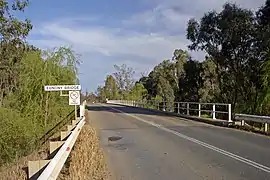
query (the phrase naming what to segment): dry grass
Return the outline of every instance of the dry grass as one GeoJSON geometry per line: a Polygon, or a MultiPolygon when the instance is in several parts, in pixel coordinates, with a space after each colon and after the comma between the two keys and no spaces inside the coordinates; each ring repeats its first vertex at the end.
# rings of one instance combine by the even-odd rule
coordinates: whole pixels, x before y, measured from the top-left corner
{"type": "Polygon", "coordinates": [[[108,180],[108,172],[105,159],[103,152],[100,147],[98,137],[96,132],[87,122],[82,129],[75,144],[74,148],[71,152],[70,156],[61,172],[60,176],[57,178],[60,180],[108,180]]]}
{"type": "MultiPolygon", "coordinates": [[[[27,180],[28,178],[28,161],[32,161],[41,160],[47,159],[49,154],[49,141],[47,141],[37,150],[36,150],[27,156],[21,158],[14,162],[9,164],[5,164],[4,166],[0,167],[0,180],[27,180]]],[[[57,133],[55,134],[49,138],[49,140],[54,139],[58,139],[59,137],[59,133],[57,133]]]]}
{"type": "Polygon", "coordinates": [[[36,151],[29,155],[20,159],[16,162],[10,164],[6,164],[5,167],[1,167],[0,170],[0,180],[24,180],[28,179],[27,168],[28,170],[28,161],[31,161],[43,159],[47,158],[48,152],[48,147],[49,147],[48,143],[46,143],[38,150],[40,151],[36,151]]]}

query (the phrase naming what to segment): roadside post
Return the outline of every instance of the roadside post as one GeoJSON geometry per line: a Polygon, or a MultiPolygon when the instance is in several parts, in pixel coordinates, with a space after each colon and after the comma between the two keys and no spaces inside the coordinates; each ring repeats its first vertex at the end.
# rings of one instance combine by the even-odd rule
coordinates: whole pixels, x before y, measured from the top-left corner
{"type": "Polygon", "coordinates": [[[80,97],[81,85],[46,85],[45,87],[44,85],[44,90],[47,91],[60,91],[60,96],[69,97],[69,105],[74,105],[75,113],[75,120],[77,120],[77,106],[80,105],[80,97]],[[68,94],[64,94],[63,91],[69,91],[69,93],[68,94]]]}
{"type": "Polygon", "coordinates": [[[75,120],[77,120],[77,105],[80,105],[80,91],[69,91],[69,105],[74,105],[75,111],[75,120]]]}

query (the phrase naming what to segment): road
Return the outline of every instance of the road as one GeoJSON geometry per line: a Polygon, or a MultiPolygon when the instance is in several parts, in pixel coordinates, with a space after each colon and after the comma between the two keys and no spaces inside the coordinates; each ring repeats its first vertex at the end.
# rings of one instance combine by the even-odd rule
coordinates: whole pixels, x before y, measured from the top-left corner
{"type": "Polygon", "coordinates": [[[97,130],[100,137],[101,146],[104,149],[109,168],[112,173],[111,179],[122,180],[217,180],[222,179],[231,180],[270,180],[270,138],[254,134],[233,129],[218,127],[206,124],[170,116],[166,116],[161,113],[158,114],[144,109],[105,104],[103,105],[95,104],[88,107],[90,114],[90,122],[97,130]],[[112,142],[107,139],[114,136],[122,137],[117,141],[112,142]]]}

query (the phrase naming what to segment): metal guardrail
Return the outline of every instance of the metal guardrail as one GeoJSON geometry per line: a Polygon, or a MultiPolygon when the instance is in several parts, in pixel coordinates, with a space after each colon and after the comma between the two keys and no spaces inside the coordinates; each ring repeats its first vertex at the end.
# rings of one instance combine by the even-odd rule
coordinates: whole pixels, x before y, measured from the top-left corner
{"type": "Polygon", "coordinates": [[[85,124],[85,109],[86,101],[84,101],[80,107],[80,117],[78,121],[76,120],[73,121],[72,124],[67,126],[68,131],[62,131],[61,134],[61,141],[51,141],[50,144],[50,154],[54,154],[53,158],[49,160],[31,161],[28,162],[28,173],[29,179],[48,180],[56,180],[60,172],[70,153],[84,124],[85,124]]]}
{"type": "Polygon", "coordinates": [[[217,119],[228,120],[228,122],[232,122],[231,111],[231,104],[217,103],[209,103],[187,102],[171,102],[173,103],[168,102],[148,101],[139,101],[119,100],[108,100],[108,102],[119,104],[128,105],[138,107],[145,107],[164,111],[173,112],[180,114],[183,114],[189,116],[194,116],[203,117],[202,113],[208,114],[208,118],[210,115],[212,119],[217,119]]]}
{"type": "Polygon", "coordinates": [[[253,122],[264,123],[265,127],[264,125],[264,131],[267,132],[268,132],[269,128],[270,121],[270,117],[266,116],[251,115],[245,114],[235,114],[235,120],[241,121],[241,125],[243,126],[245,125],[245,121],[249,121],[253,122]]]}
{"type": "MultiPolygon", "coordinates": [[[[72,119],[75,119],[74,110],[72,111],[65,117],[53,127],[44,134],[39,140],[38,144],[41,145],[48,141],[51,136],[53,136],[56,132],[60,130],[60,128],[67,124],[67,123],[72,121],[72,119]]],[[[79,113],[79,108],[77,111],[78,115],[79,113]]]]}

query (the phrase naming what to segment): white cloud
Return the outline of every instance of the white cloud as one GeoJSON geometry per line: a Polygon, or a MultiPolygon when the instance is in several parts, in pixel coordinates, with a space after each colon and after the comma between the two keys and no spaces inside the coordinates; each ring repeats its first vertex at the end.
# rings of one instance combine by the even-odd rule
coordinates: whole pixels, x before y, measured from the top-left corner
{"type": "MultiPolygon", "coordinates": [[[[79,21],[90,22],[97,21],[97,17],[82,18],[84,17],[59,20],[52,22],[48,22],[38,27],[36,32],[44,36],[54,36],[52,43],[47,39],[37,41],[37,43],[45,43],[46,41],[51,44],[57,44],[65,42],[80,48],[82,52],[98,52],[104,55],[109,56],[121,55],[128,56],[128,55],[137,56],[147,59],[153,59],[160,60],[170,57],[174,48],[185,48],[188,42],[185,37],[186,24],[189,19],[205,12],[211,9],[218,9],[227,1],[223,0],[196,0],[192,1],[188,0],[169,0],[165,1],[157,0],[152,0],[153,8],[144,12],[140,12],[126,19],[118,20],[123,22],[121,27],[117,28],[113,28],[102,26],[84,25],[83,27],[73,25],[79,21]]],[[[238,0],[237,3],[246,7],[257,7],[263,4],[264,0],[238,0]]]]}
{"type": "MultiPolygon", "coordinates": [[[[79,28],[81,29],[65,26],[61,26],[56,23],[51,23],[43,26],[39,33],[45,36],[53,36],[58,39],[60,42],[64,41],[69,44],[71,44],[78,48],[83,52],[87,51],[90,52],[98,52],[104,55],[109,56],[130,56],[137,56],[148,60],[169,58],[174,48],[185,48],[187,41],[184,37],[179,36],[175,36],[155,34],[150,34],[138,33],[130,31],[130,32],[123,29],[118,30],[118,29],[99,27],[83,28],[79,28]],[[128,35],[118,35],[122,33],[128,35]]],[[[47,41],[42,40],[42,44],[47,41]]],[[[52,43],[48,41],[48,43],[54,44],[52,43]]]]}
{"type": "MultiPolygon", "coordinates": [[[[174,49],[179,48],[186,49],[189,41],[185,38],[187,21],[193,17],[199,18],[203,13],[213,9],[220,10],[226,1],[224,0],[165,0],[141,0],[153,6],[144,12],[139,12],[129,17],[117,20],[120,25],[118,28],[114,28],[98,24],[98,21],[102,21],[100,16],[86,18],[82,16],[62,19],[57,19],[52,22],[46,22],[37,26],[32,34],[42,36],[38,39],[29,39],[32,43],[40,47],[47,47],[63,45],[65,44],[73,46],[77,52],[83,55],[83,59],[89,67],[84,66],[80,69],[83,73],[82,77],[85,78],[94,71],[95,81],[93,86],[97,86],[95,83],[103,81],[105,76],[104,73],[112,71],[112,64],[118,64],[125,63],[135,68],[138,73],[148,70],[162,60],[171,58],[174,49]]],[[[237,4],[247,8],[257,8],[263,4],[265,0],[236,0],[237,4]]],[[[202,58],[202,53],[192,53],[198,58],[202,58]]]]}

